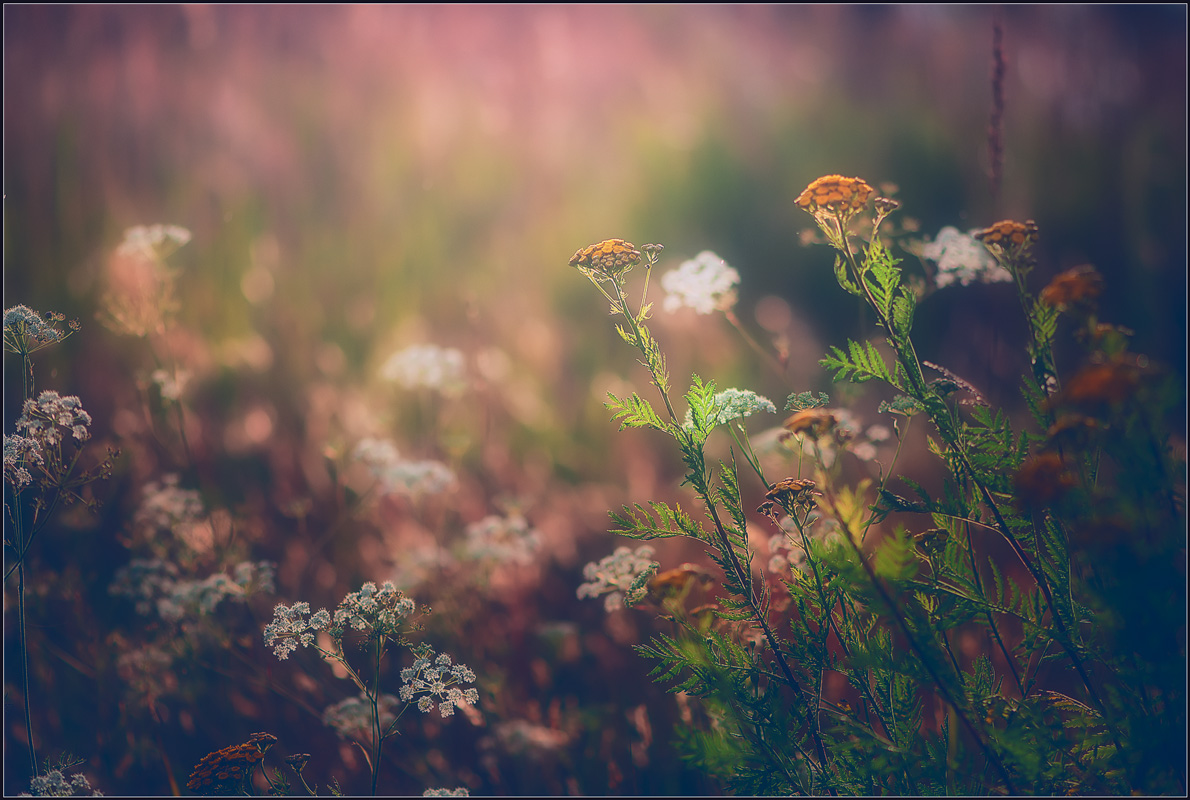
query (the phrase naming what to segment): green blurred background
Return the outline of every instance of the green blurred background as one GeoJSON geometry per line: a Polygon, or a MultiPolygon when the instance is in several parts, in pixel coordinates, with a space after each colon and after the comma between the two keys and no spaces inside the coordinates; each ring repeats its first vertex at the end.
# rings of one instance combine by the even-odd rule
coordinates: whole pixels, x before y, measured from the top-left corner
{"type": "MultiPolygon", "coordinates": [[[[738,317],[759,339],[780,332],[792,343],[786,373],[774,376],[720,319],[658,313],[656,328],[680,390],[690,370],[782,400],[790,391],[831,388],[816,362],[826,347],[870,329],[832,279],[829,251],[799,244],[810,221],[792,202],[811,179],[832,172],[892,185],[924,237],[949,224],[965,230],[1008,218],[1037,220],[1041,231],[1035,288],[1063,269],[1092,262],[1107,280],[1101,317],[1136,330],[1136,349],[1186,375],[1186,6],[229,6],[4,6],[4,300],[81,319],[84,331],[41,357],[38,386],[81,395],[103,438],[120,440],[118,419],[146,352],[95,323],[107,257],[130,225],[164,222],[186,226],[194,239],[170,260],[180,267],[177,356],[199,375],[191,407],[204,426],[195,454],[207,502],[261,520],[256,554],[285,563],[287,524],[278,508],[321,491],[315,461],[332,440],[351,437],[350,397],[372,398],[405,451],[445,458],[474,477],[455,515],[477,518],[501,496],[532,497],[540,518],[555,518],[552,568],[526,603],[574,604],[581,626],[603,626],[603,610],[573,603],[581,564],[612,550],[601,510],[676,485],[681,464],[649,453],[650,439],[615,437],[599,398],[619,380],[645,386],[632,352],[619,341],[595,292],[565,262],[578,247],[609,237],[664,244],[663,270],[712,248],[743,276],[738,317]],[[426,341],[462,349],[489,392],[441,409],[442,441],[425,437],[425,405],[383,398],[376,371],[393,349],[426,341]],[[1005,67],[1003,188],[995,197],[988,178],[993,14],[1002,15],[1005,67]],[[268,419],[262,437],[242,447],[231,429],[254,411],[268,419]],[[313,409],[328,395],[341,415],[329,428],[313,409]],[[757,306],[778,309],[779,332],[757,323],[757,306]]],[[[921,352],[1013,406],[1023,329],[1016,301],[1003,286],[940,291],[920,308],[921,352]]],[[[170,466],[166,453],[131,450],[85,543],[69,530],[48,533],[42,570],[79,580],[74,604],[103,621],[106,580],[127,557],[113,536],[143,481],[170,466]],[[72,574],[71,557],[90,565],[72,574]]],[[[686,793],[714,790],[674,767],[632,768],[573,785],[532,770],[523,784],[476,783],[490,791],[686,793]]],[[[169,787],[152,757],[120,762],[120,745],[108,743],[86,768],[104,792],[162,792],[169,787]]],[[[559,695],[621,708],[650,699],[642,662],[627,652],[615,663],[625,684],[559,695]]],[[[85,752],[104,722],[85,712],[71,725],[64,710],[41,721],[45,746],[85,752]]],[[[180,778],[206,750],[243,741],[213,725],[169,751],[180,778]]],[[[42,704],[84,702],[93,685],[45,677],[42,704]]],[[[376,574],[353,562],[325,587],[327,603],[376,574]]],[[[21,765],[23,732],[6,728],[6,766],[21,765]]],[[[21,388],[6,362],[6,433],[21,388]]],[[[282,568],[281,600],[312,599],[282,568]]],[[[592,678],[581,670],[550,685],[592,678]]],[[[6,721],[20,715],[6,692],[6,721]]]]}

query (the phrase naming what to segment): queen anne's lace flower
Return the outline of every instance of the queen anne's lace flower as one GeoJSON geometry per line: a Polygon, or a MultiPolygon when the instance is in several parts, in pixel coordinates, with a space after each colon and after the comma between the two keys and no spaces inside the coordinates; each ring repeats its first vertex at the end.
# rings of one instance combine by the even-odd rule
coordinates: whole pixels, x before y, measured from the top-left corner
{"type": "MultiPolygon", "coordinates": [[[[768,399],[749,390],[731,388],[716,394],[714,400],[716,410],[709,417],[707,426],[712,427],[723,424],[739,418],[746,417],[758,412],[776,413],[775,405],[768,399]]],[[[687,429],[693,427],[693,419],[692,414],[688,408],[684,425],[687,429]]]]}
{"type": "Polygon", "coordinates": [[[61,313],[48,313],[44,318],[37,312],[23,305],[17,305],[5,310],[3,320],[3,335],[5,349],[17,354],[28,355],[50,345],[62,341],[79,327],[77,322],[70,323],[70,332],[64,331],[57,325],[66,319],[61,313]]]}
{"type": "Polygon", "coordinates": [[[437,699],[440,716],[447,717],[453,715],[455,709],[476,704],[478,700],[478,691],[473,687],[462,689],[461,684],[475,682],[475,673],[463,664],[452,664],[450,656],[444,653],[435,656],[433,649],[426,645],[416,651],[417,655],[412,666],[401,671],[400,677],[403,683],[399,692],[400,699],[407,703],[418,697],[418,709],[427,714],[434,706],[437,699]]]}
{"type": "Polygon", "coordinates": [[[672,312],[684,307],[690,308],[701,314],[709,314],[716,310],[730,310],[737,300],[736,289],[740,281],[739,273],[713,252],[707,250],[700,253],[693,259],[683,262],[678,269],[666,273],[662,278],[662,286],[668,294],[664,302],[665,311],[672,312]]]}
{"type": "Polygon", "coordinates": [[[491,515],[478,522],[470,524],[467,528],[466,554],[473,558],[504,563],[528,564],[532,562],[541,542],[540,534],[535,530],[530,528],[526,520],[517,514],[506,517],[491,515]]]}
{"type": "Polygon", "coordinates": [[[392,355],[381,368],[381,376],[408,389],[425,388],[448,394],[459,393],[465,386],[465,364],[462,352],[453,348],[442,348],[435,345],[413,345],[392,355]]]}
{"type": "Polygon", "coordinates": [[[103,796],[101,792],[93,790],[85,776],[80,773],[67,778],[61,770],[55,769],[38,776],[34,776],[30,782],[29,793],[23,793],[17,796],[24,797],[32,796],[40,797],[103,796]]]}
{"type": "Polygon", "coordinates": [[[367,438],[359,442],[352,456],[366,465],[371,473],[380,483],[381,490],[386,494],[396,494],[411,496],[442,493],[454,487],[457,482],[455,474],[443,463],[431,460],[411,461],[402,459],[394,445],[386,440],[367,438]]]}
{"type": "MultiPolygon", "coordinates": [[[[366,693],[361,693],[357,696],[349,697],[326,708],[323,713],[323,722],[336,731],[342,738],[368,742],[372,734],[372,707],[366,693]]],[[[389,694],[381,694],[377,699],[380,731],[386,731],[396,719],[395,709],[400,703],[399,699],[389,694]]]]}
{"type": "Polygon", "coordinates": [[[657,563],[651,560],[654,553],[653,547],[644,544],[634,551],[627,547],[619,547],[610,555],[597,562],[592,562],[585,565],[583,574],[587,581],[579,586],[576,592],[578,598],[605,596],[605,607],[609,612],[624,606],[624,597],[645,571],[656,571],[657,563]]]}
{"type": "Polygon", "coordinates": [[[279,603],[274,610],[274,620],[263,629],[265,646],[272,648],[276,657],[281,660],[287,659],[290,654],[299,647],[307,647],[315,643],[315,632],[330,627],[330,617],[324,608],[311,617],[309,603],[301,601],[289,607],[279,603]]]}
{"type": "Polygon", "coordinates": [[[973,282],[988,283],[1011,281],[1012,277],[975,237],[978,228],[965,235],[951,225],[942,229],[934,241],[925,245],[922,250],[922,256],[936,263],[938,268],[935,281],[939,289],[956,282],[964,286],[973,282]]]}

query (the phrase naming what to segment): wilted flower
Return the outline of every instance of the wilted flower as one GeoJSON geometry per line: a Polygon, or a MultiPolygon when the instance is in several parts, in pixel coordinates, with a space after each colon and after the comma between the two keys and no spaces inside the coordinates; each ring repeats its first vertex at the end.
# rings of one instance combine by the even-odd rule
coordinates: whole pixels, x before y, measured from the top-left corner
{"type": "Polygon", "coordinates": [[[656,573],[658,563],[651,560],[654,553],[652,546],[642,545],[634,551],[627,547],[619,547],[610,555],[597,562],[592,562],[585,565],[582,573],[588,582],[581,584],[578,588],[576,594],[578,598],[605,596],[605,607],[609,612],[624,606],[624,597],[646,572],[656,573]]]}
{"type": "Polygon", "coordinates": [[[922,248],[922,257],[935,262],[938,266],[935,282],[939,289],[956,282],[964,287],[972,282],[989,283],[1012,281],[1012,275],[976,240],[977,228],[965,234],[952,226],[942,228],[935,240],[922,248]]]}
{"type": "Polygon", "coordinates": [[[411,346],[391,355],[381,368],[380,373],[384,379],[397,383],[407,389],[424,388],[447,394],[458,394],[465,386],[465,363],[462,351],[428,344],[411,346]]]}
{"type": "Polygon", "coordinates": [[[683,262],[678,269],[666,273],[662,279],[662,287],[669,293],[664,302],[665,311],[672,312],[682,307],[690,308],[701,314],[708,314],[716,310],[728,310],[734,306],[737,298],[735,288],[740,282],[739,273],[713,252],[705,249],[693,259],[683,262]]]}
{"type": "Polygon", "coordinates": [[[633,244],[622,239],[608,239],[578,250],[570,259],[569,264],[577,268],[586,275],[596,281],[606,280],[620,281],[629,270],[640,262],[642,255],[633,244]]]}

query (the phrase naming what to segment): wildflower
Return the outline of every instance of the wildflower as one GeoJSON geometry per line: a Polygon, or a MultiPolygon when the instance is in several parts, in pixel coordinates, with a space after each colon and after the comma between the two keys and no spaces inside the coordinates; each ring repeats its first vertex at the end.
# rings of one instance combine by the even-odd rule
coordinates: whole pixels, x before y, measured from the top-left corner
{"type": "Polygon", "coordinates": [[[187,229],[177,225],[156,224],[149,226],[134,226],[124,230],[124,238],[116,252],[126,255],[137,255],[154,260],[163,260],[191,240],[193,234],[187,229]]]}
{"type": "Polygon", "coordinates": [[[457,787],[453,789],[441,788],[434,788],[426,789],[423,793],[422,797],[447,796],[469,796],[469,792],[467,788],[463,787],[457,787]]]}
{"type": "Polygon", "coordinates": [[[35,775],[31,780],[28,793],[23,793],[17,796],[24,797],[32,796],[41,797],[103,796],[101,792],[92,789],[86,777],[80,773],[71,775],[68,779],[59,768],[49,771],[42,775],[35,775]]]}
{"type": "Polygon", "coordinates": [[[288,607],[280,603],[274,608],[274,620],[264,627],[263,633],[265,645],[272,648],[276,657],[281,660],[286,660],[291,652],[299,647],[307,647],[314,644],[315,640],[314,632],[329,628],[331,623],[330,615],[324,608],[311,617],[309,603],[302,601],[288,607]]]}
{"type": "Polygon", "coordinates": [[[775,506],[779,505],[784,508],[809,507],[813,504],[812,496],[819,496],[823,494],[815,490],[815,481],[806,479],[785,478],[773,485],[766,493],[766,501],[758,509],[758,513],[772,514],[775,506]]]}
{"type": "Polygon", "coordinates": [[[266,751],[277,741],[277,737],[265,732],[259,732],[251,735],[249,742],[228,747],[208,754],[201,759],[192,772],[187,783],[187,789],[203,794],[213,794],[226,793],[237,786],[249,773],[255,764],[262,760],[266,751]]]}
{"type": "Polygon", "coordinates": [[[977,240],[978,228],[964,234],[952,226],[943,227],[934,241],[927,244],[922,248],[922,257],[935,262],[938,266],[935,282],[939,289],[954,283],[965,286],[973,282],[990,283],[1012,281],[1012,276],[977,240]]]}
{"type": "Polygon", "coordinates": [[[1093,301],[1103,291],[1103,277],[1090,265],[1082,265],[1058,274],[1040,293],[1039,300],[1044,304],[1064,310],[1071,308],[1087,309],[1093,306],[1093,301]]]}
{"type": "Polygon", "coordinates": [[[3,438],[3,457],[4,479],[19,491],[30,484],[34,478],[27,467],[31,466],[44,467],[45,461],[42,444],[36,438],[17,435],[10,435],[3,438]]]}
{"type": "Polygon", "coordinates": [[[478,691],[473,687],[461,688],[463,684],[475,682],[475,673],[464,664],[452,664],[450,656],[444,652],[435,656],[434,649],[422,644],[415,652],[414,664],[400,672],[402,684],[399,694],[401,700],[408,703],[418,696],[418,709],[424,713],[431,711],[437,699],[438,712],[444,717],[452,716],[456,708],[461,708],[478,703],[478,691]]]}
{"type": "Polygon", "coordinates": [[[391,581],[386,581],[379,589],[374,582],[365,582],[360,590],[346,595],[334,612],[333,623],[336,630],[352,629],[363,632],[370,637],[399,637],[404,631],[402,623],[416,611],[416,603],[399,591],[391,581]]]}
{"type": "Polygon", "coordinates": [[[21,417],[16,422],[17,429],[25,432],[27,436],[38,440],[49,446],[56,447],[61,443],[64,431],[79,442],[85,441],[91,437],[88,429],[92,421],[90,416],[82,407],[80,399],[76,396],[61,396],[55,391],[48,390],[40,393],[36,400],[26,399],[21,417]]]}
{"type": "Polygon", "coordinates": [[[597,562],[592,562],[585,565],[583,574],[587,581],[579,586],[576,593],[578,598],[605,596],[605,607],[608,612],[625,606],[624,599],[641,575],[649,571],[656,571],[658,564],[651,560],[654,551],[651,546],[643,545],[633,551],[627,547],[619,547],[610,555],[597,562]]]}
{"type": "Polygon", "coordinates": [[[531,564],[540,545],[541,538],[539,533],[529,527],[527,521],[519,515],[512,515],[505,517],[491,515],[467,527],[465,551],[472,558],[504,562],[531,564]]]}
{"type": "Polygon", "coordinates": [[[973,236],[984,244],[1000,260],[1006,262],[1015,262],[1029,250],[1038,237],[1038,227],[1032,219],[1022,223],[1004,219],[987,228],[973,232],[973,236]]]}
{"type": "Polygon", "coordinates": [[[353,457],[367,465],[368,469],[379,482],[384,493],[411,496],[442,493],[452,488],[457,482],[455,475],[448,467],[438,461],[408,461],[400,458],[398,452],[391,442],[370,438],[361,440],[353,452],[353,457]]]}
{"type": "Polygon", "coordinates": [[[1107,361],[1093,362],[1083,367],[1068,380],[1059,395],[1051,399],[1051,406],[1073,406],[1088,411],[1097,411],[1108,405],[1120,404],[1131,396],[1139,383],[1145,363],[1138,358],[1121,354],[1107,361]]]}
{"type": "Polygon", "coordinates": [[[1023,507],[1037,509],[1050,506],[1076,485],[1075,479],[1068,470],[1061,456],[1055,453],[1041,453],[1025,462],[1015,477],[1014,484],[1019,501],[1023,507]]]}
{"type": "Polygon", "coordinates": [[[709,573],[697,565],[690,563],[683,563],[678,567],[661,572],[653,576],[648,583],[650,592],[657,595],[674,594],[680,594],[693,584],[697,584],[705,587],[710,584],[713,579],[709,573]]]}
{"type": "Polygon", "coordinates": [[[183,489],[178,486],[179,478],[174,474],[165,474],[160,482],[150,482],[145,485],[143,491],[144,497],[134,516],[133,525],[150,536],[162,533],[173,533],[180,527],[197,522],[206,513],[198,491],[190,489],[183,489]]]}
{"type": "Polygon", "coordinates": [[[166,621],[177,621],[185,617],[212,614],[223,599],[233,599],[243,603],[253,591],[272,592],[276,565],[267,561],[255,562],[241,562],[234,567],[235,578],[229,578],[225,573],[217,572],[204,579],[179,581],[174,582],[163,597],[159,598],[156,605],[159,616],[166,621]]]}
{"type": "Polygon", "coordinates": [[[180,399],[191,376],[189,371],[184,370],[168,371],[164,369],[157,369],[150,376],[150,380],[157,385],[162,399],[176,402],[180,399]]]}
{"type": "Polygon", "coordinates": [[[381,368],[380,373],[385,380],[397,383],[407,389],[424,388],[450,395],[460,393],[465,386],[465,366],[463,353],[456,349],[427,344],[410,346],[392,355],[381,368]]]}
{"type": "Polygon", "coordinates": [[[813,408],[800,411],[787,418],[783,424],[784,428],[794,434],[804,434],[808,433],[816,437],[822,436],[829,432],[838,422],[837,417],[827,409],[819,408],[813,408]]]}
{"type": "Polygon", "coordinates": [[[844,223],[865,207],[874,189],[860,178],[846,178],[840,175],[827,175],[814,180],[798,197],[794,202],[801,208],[814,216],[821,222],[825,218],[836,218],[844,223]]]}
{"type": "Polygon", "coordinates": [[[164,262],[167,257],[191,239],[190,232],[178,225],[134,226],[126,230],[124,240],[116,249],[107,266],[107,287],[104,294],[101,322],[116,333],[141,337],[162,331],[167,316],[178,308],[174,292],[177,273],[164,262]]]}
{"type": "MultiPolygon", "coordinates": [[[[371,735],[373,722],[371,702],[366,693],[361,692],[358,697],[349,697],[326,708],[323,713],[323,722],[336,731],[341,738],[368,741],[371,735]]],[[[382,731],[386,731],[396,720],[395,710],[400,703],[397,697],[382,693],[376,699],[378,714],[378,723],[382,731]]]]}
{"type": "Polygon", "coordinates": [[[708,314],[716,310],[728,311],[733,307],[737,298],[735,288],[740,282],[739,273],[711,251],[705,249],[693,259],[683,262],[678,269],[666,273],[662,279],[662,286],[668,293],[664,303],[665,310],[671,312],[683,307],[691,308],[700,314],[708,314]]]}
{"type": "Polygon", "coordinates": [[[64,315],[54,312],[47,314],[44,318],[38,313],[23,305],[17,305],[4,311],[3,328],[4,346],[8,351],[25,356],[63,340],[80,327],[75,320],[69,324],[70,332],[64,331],[57,326],[65,319],[64,315]]]}
{"type": "Polygon", "coordinates": [[[570,259],[569,264],[577,268],[584,274],[596,281],[608,280],[618,282],[622,281],[627,272],[641,261],[642,254],[633,244],[622,239],[608,239],[578,250],[570,259]]]}
{"type": "MultiPolygon", "coordinates": [[[[763,411],[776,414],[776,408],[770,400],[749,390],[731,388],[715,394],[713,411],[707,415],[706,425],[710,428],[763,411]]],[[[684,426],[690,429],[693,425],[692,414],[688,409],[684,426]]]]}

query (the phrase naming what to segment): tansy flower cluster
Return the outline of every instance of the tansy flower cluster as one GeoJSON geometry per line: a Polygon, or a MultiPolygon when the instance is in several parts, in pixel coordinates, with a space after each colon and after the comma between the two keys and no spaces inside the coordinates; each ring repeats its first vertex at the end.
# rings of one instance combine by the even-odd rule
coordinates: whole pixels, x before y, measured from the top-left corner
{"type": "Polygon", "coordinates": [[[247,776],[254,765],[262,760],[269,747],[277,741],[277,737],[263,732],[253,733],[248,742],[232,746],[210,753],[203,757],[195,767],[187,783],[187,789],[202,794],[214,794],[223,793],[235,787],[247,776]]]}
{"type": "Polygon", "coordinates": [[[795,200],[796,205],[816,217],[826,215],[842,219],[844,222],[864,208],[873,193],[873,188],[860,178],[847,178],[840,175],[827,175],[814,180],[795,200]]]}
{"type": "Polygon", "coordinates": [[[622,239],[608,239],[578,250],[568,263],[595,280],[620,281],[627,272],[641,261],[642,255],[633,244],[622,239]]]}

